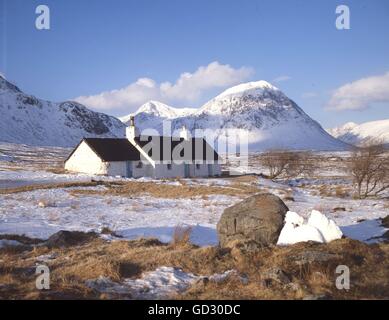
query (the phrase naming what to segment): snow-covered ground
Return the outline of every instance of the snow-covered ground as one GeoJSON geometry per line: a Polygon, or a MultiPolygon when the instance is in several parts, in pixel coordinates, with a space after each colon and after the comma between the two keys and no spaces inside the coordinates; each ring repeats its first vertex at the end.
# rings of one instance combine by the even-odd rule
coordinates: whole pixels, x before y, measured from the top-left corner
{"type": "MultiPolygon", "coordinates": [[[[223,210],[240,199],[217,195],[209,196],[206,201],[200,198],[188,199],[164,199],[147,196],[135,197],[104,196],[96,195],[82,195],[72,196],[69,192],[75,188],[62,189],[38,190],[30,192],[6,195],[0,195],[1,206],[0,211],[0,233],[9,233],[24,234],[31,237],[47,238],[52,234],[60,230],[101,231],[105,226],[124,238],[131,239],[142,237],[158,237],[161,241],[170,242],[175,226],[182,224],[193,226],[192,241],[200,245],[213,244],[218,243],[215,231],[215,226],[223,210]],[[44,202],[46,206],[40,206],[40,202],[44,202]]],[[[102,189],[106,187],[96,187],[88,189],[102,189]]]]}
{"type": "MultiPolygon", "coordinates": [[[[216,225],[224,209],[242,200],[245,196],[228,196],[224,194],[211,194],[206,199],[199,197],[185,198],[157,198],[147,194],[125,197],[110,194],[92,193],[73,193],[74,189],[104,190],[104,186],[95,187],[61,188],[16,193],[0,194],[0,234],[24,234],[31,237],[46,238],[60,230],[101,231],[102,228],[107,227],[126,239],[133,239],[139,237],[156,237],[165,242],[170,241],[176,225],[193,225],[192,242],[201,245],[213,245],[217,243],[216,225]]],[[[389,212],[388,201],[383,199],[354,200],[350,198],[341,198],[334,196],[324,196],[317,193],[315,188],[327,184],[330,189],[339,184],[347,183],[347,179],[336,174],[330,178],[326,167],[322,176],[309,179],[303,179],[286,182],[275,182],[258,177],[254,182],[259,191],[269,191],[281,197],[287,196],[295,200],[285,200],[288,208],[306,218],[312,210],[318,210],[335,221],[345,235],[352,238],[369,242],[382,235],[385,230],[376,219],[387,216],[389,212]]],[[[8,160],[0,160],[0,187],[18,186],[22,183],[28,184],[76,181],[86,181],[103,178],[85,175],[57,174],[45,171],[41,166],[23,168],[23,157],[15,156],[18,158],[11,167],[8,160]]],[[[216,185],[222,187],[227,187],[234,182],[234,178],[220,178],[216,179],[190,179],[170,181],[152,181],[156,184],[187,185],[199,186],[216,185]]],[[[106,177],[106,180],[132,181],[130,179],[106,177]]],[[[30,163],[34,163],[34,153],[29,153],[30,163]]],[[[8,145],[7,156],[12,156],[11,149],[8,145]]],[[[147,182],[152,179],[142,179],[147,182]]]]}
{"type": "Polygon", "coordinates": [[[205,278],[210,281],[221,282],[231,275],[237,275],[237,272],[233,270],[229,270],[221,274],[216,274],[208,276],[201,276],[190,273],[183,272],[181,269],[163,266],[158,268],[154,271],[146,272],[138,279],[126,279],[120,283],[114,282],[108,278],[102,277],[95,279],[87,280],[86,285],[102,293],[109,294],[115,294],[128,295],[132,298],[139,299],[165,299],[173,295],[184,291],[190,287],[195,282],[205,278]]]}

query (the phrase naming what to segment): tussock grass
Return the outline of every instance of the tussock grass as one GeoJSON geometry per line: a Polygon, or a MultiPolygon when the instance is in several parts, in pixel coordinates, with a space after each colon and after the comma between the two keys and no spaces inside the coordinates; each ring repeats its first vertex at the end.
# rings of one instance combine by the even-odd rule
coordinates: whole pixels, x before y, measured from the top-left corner
{"type": "Polygon", "coordinates": [[[105,190],[90,190],[86,189],[74,190],[69,191],[69,193],[76,196],[88,194],[97,195],[108,195],[132,197],[146,194],[158,198],[189,198],[198,197],[207,198],[211,195],[243,196],[246,197],[259,192],[261,190],[255,185],[249,185],[238,181],[228,186],[222,186],[190,185],[186,184],[182,185],[174,185],[151,182],[130,181],[117,184],[103,184],[108,188],[105,190]]]}
{"type": "Polygon", "coordinates": [[[12,194],[17,193],[28,192],[38,190],[42,190],[55,189],[62,188],[83,187],[93,187],[103,184],[99,182],[90,181],[92,182],[70,182],[46,184],[41,184],[31,185],[13,188],[8,188],[0,189],[0,194],[12,194]]]}
{"type": "Polygon", "coordinates": [[[174,247],[187,246],[191,244],[190,239],[192,231],[192,226],[188,226],[178,225],[174,228],[173,234],[173,238],[171,244],[174,247]]]}
{"type": "Polygon", "coordinates": [[[197,283],[184,293],[173,298],[180,299],[300,299],[308,295],[325,295],[337,299],[384,299],[389,297],[389,244],[367,245],[354,240],[344,239],[334,241],[328,244],[302,243],[285,247],[264,247],[254,251],[247,251],[243,248],[224,249],[217,247],[198,247],[189,243],[175,246],[162,243],[155,239],[142,239],[130,241],[122,241],[106,242],[98,238],[79,246],[73,247],[51,249],[44,246],[36,247],[32,250],[20,252],[9,252],[0,250],[0,281],[6,285],[0,287],[0,298],[5,299],[43,299],[65,299],[69,298],[102,299],[106,297],[86,287],[85,281],[103,276],[119,282],[126,278],[139,278],[143,272],[154,270],[161,266],[173,266],[198,275],[210,275],[234,269],[241,275],[246,275],[248,281],[244,282],[236,276],[232,276],[219,283],[210,281],[197,283]],[[45,262],[51,270],[51,290],[46,292],[36,292],[34,270],[38,255],[54,253],[56,258],[45,262]],[[338,290],[335,286],[335,269],[339,264],[347,265],[351,272],[351,287],[350,291],[338,290]],[[263,273],[271,268],[278,268],[287,273],[292,282],[287,285],[274,282],[269,285],[263,285],[263,273]],[[301,262],[302,258],[308,251],[331,256],[326,260],[316,260],[301,262]]]}

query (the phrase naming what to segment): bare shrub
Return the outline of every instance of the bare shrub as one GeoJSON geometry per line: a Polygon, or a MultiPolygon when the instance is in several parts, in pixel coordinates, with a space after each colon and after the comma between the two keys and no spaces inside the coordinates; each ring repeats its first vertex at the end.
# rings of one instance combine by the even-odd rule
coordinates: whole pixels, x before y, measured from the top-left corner
{"type": "Polygon", "coordinates": [[[337,186],[335,189],[335,193],[336,197],[341,198],[345,198],[349,196],[349,194],[346,189],[342,186],[337,186]]]}
{"type": "Polygon", "coordinates": [[[303,152],[284,150],[269,150],[261,155],[259,161],[262,166],[268,171],[268,175],[270,179],[281,178],[291,178],[296,177],[302,175],[308,175],[314,173],[314,163],[312,154],[309,152],[303,152]]]}
{"type": "Polygon", "coordinates": [[[173,233],[172,246],[176,247],[180,247],[190,245],[190,238],[192,231],[192,227],[190,226],[177,225],[174,229],[173,233]]]}
{"type": "Polygon", "coordinates": [[[385,190],[389,188],[389,155],[382,144],[376,144],[372,142],[360,148],[353,150],[350,158],[347,164],[347,171],[352,177],[356,192],[356,198],[363,199],[369,196],[377,196],[385,190]]]}

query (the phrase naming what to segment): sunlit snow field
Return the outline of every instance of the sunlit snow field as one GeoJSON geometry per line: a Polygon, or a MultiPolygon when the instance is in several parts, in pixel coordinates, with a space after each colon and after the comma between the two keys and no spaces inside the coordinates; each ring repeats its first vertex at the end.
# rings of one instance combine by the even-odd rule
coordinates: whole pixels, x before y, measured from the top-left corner
{"type": "MultiPolygon", "coordinates": [[[[189,225],[193,227],[192,242],[199,245],[217,245],[216,225],[224,209],[245,198],[241,195],[233,196],[222,194],[212,194],[205,199],[201,197],[183,198],[157,198],[146,194],[135,196],[123,196],[75,193],[71,191],[82,189],[103,191],[106,186],[59,188],[44,190],[40,189],[26,192],[0,194],[0,234],[22,234],[43,239],[60,230],[100,231],[106,227],[125,239],[132,239],[140,237],[156,237],[165,242],[170,242],[176,225],[189,225]],[[42,206],[42,200],[46,205],[42,206]]],[[[332,169],[323,165],[323,170],[313,178],[288,181],[275,182],[259,177],[247,183],[253,184],[258,187],[258,191],[269,191],[283,198],[290,210],[306,216],[314,209],[321,211],[338,224],[345,235],[355,239],[371,242],[384,233],[385,229],[381,227],[377,219],[389,214],[388,200],[355,200],[317,194],[317,187],[328,185],[330,190],[339,184],[349,183],[336,167],[332,169]]],[[[79,174],[59,174],[48,169],[55,166],[59,169],[70,149],[52,148],[37,148],[3,143],[0,147],[0,189],[32,185],[77,181],[103,180],[110,181],[133,181],[133,179],[91,176],[79,174]]],[[[162,184],[204,186],[210,185],[231,188],[235,178],[219,178],[215,179],[188,179],[165,181],[146,179],[137,180],[162,184]]],[[[248,173],[261,173],[261,168],[250,163],[247,168],[237,168],[248,173]]],[[[230,168],[237,169],[231,161],[230,168]]],[[[111,236],[101,235],[109,239],[115,239],[111,236]]]]}

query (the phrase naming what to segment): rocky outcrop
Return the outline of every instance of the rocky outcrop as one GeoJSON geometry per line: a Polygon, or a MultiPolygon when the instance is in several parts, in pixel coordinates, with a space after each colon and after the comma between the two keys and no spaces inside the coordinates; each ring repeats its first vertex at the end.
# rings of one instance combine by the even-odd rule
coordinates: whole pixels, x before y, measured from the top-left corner
{"type": "Polygon", "coordinates": [[[44,245],[50,248],[55,248],[82,245],[97,238],[98,236],[96,233],[92,232],[87,233],[78,231],[68,231],[62,230],[49,237],[47,241],[44,242],[44,245]]]}
{"type": "Polygon", "coordinates": [[[217,225],[217,230],[221,247],[230,247],[232,243],[243,242],[255,243],[259,245],[264,246],[276,243],[282,228],[285,215],[288,210],[288,208],[280,198],[270,193],[265,193],[252,196],[237,204],[224,210],[223,214],[217,225]]]}

